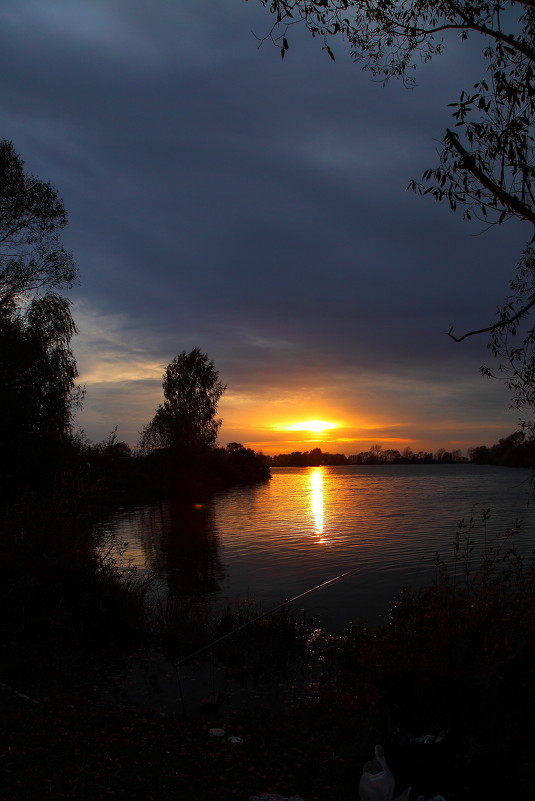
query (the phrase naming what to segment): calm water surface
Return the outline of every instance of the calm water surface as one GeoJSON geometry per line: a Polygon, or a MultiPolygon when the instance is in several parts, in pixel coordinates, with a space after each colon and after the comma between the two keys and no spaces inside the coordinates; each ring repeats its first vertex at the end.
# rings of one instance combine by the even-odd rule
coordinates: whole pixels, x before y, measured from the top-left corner
{"type": "Polygon", "coordinates": [[[489,535],[503,532],[517,518],[524,519],[519,544],[526,554],[535,548],[535,516],[529,504],[531,471],[468,465],[409,466],[273,468],[271,482],[253,487],[241,487],[222,493],[201,508],[164,504],[121,511],[103,526],[112,536],[128,542],[127,559],[138,567],[153,570],[167,593],[211,595],[224,601],[250,598],[259,600],[266,609],[349,570],[356,569],[355,574],[303,598],[298,605],[317,617],[320,624],[333,633],[342,632],[350,621],[376,623],[385,619],[392,601],[404,585],[423,587],[435,573],[431,558],[437,549],[448,558],[459,520],[474,514],[479,523],[482,508],[491,508],[489,535]]]}

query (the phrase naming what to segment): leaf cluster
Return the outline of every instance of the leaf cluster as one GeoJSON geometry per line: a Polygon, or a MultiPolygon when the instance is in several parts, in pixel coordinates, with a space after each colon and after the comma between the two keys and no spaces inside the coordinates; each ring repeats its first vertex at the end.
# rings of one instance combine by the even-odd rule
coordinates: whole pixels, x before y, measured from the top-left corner
{"type": "Polygon", "coordinates": [[[0,304],[20,302],[33,293],[44,289],[55,290],[72,286],[78,274],[72,255],[65,250],[59,241],[59,232],[65,227],[67,220],[65,208],[56,190],[50,184],[25,173],[23,161],[16,152],[12,143],[4,139],[0,143],[0,304]]]}
{"type": "Polygon", "coordinates": [[[497,361],[497,367],[493,369],[485,365],[481,367],[481,372],[484,376],[502,380],[511,394],[511,407],[519,412],[521,426],[532,439],[535,435],[535,421],[532,416],[535,405],[535,328],[529,320],[529,313],[535,302],[535,246],[528,245],[518,265],[515,277],[511,283],[512,294],[507,298],[505,303],[497,312],[497,323],[490,328],[491,334],[488,346],[493,356],[497,361]]]}
{"type": "Polygon", "coordinates": [[[512,215],[535,224],[534,199],[531,186],[535,167],[533,156],[533,124],[535,105],[533,74],[535,55],[535,8],[530,0],[502,0],[495,2],[476,0],[401,0],[370,0],[364,3],[349,0],[260,0],[276,18],[268,36],[284,56],[288,50],[288,30],[295,24],[304,24],[313,36],[321,39],[325,51],[334,59],[331,41],[337,37],[348,42],[352,59],[382,82],[398,77],[408,86],[414,85],[414,71],[419,63],[424,63],[442,53],[454,34],[464,42],[475,35],[482,39],[487,73],[467,91],[462,91],[458,101],[450,104],[453,109],[454,130],[446,130],[439,165],[423,173],[423,182],[411,181],[410,188],[423,194],[431,194],[437,201],[446,200],[454,211],[461,204],[468,218],[473,216],[500,223],[512,215]]]}
{"type": "MultiPolygon", "coordinates": [[[[533,190],[535,171],[534,135],[535,109],[535,3],[530,0],[364,0],[260,0],[276,18],[266,38],[288,51],[288,32],[294,24],[304,25],[314,37],[319,37],[328,53],[335,58],[329,43],[336,38],[347,41],[353,60],[384,82],[396,77],[412,87],[416,66],[441,54],[455,35],[463,42],[480,42],[485,73],[451,103],[453,125],[447,128],[442,140],[438,166],[425,170],[420,180],[411,180],[408,189],[448,203],[452,210],[462,209],[465,218],[478,220],[486,226],[500,224],[512,218],[535,225],[535,198],[533,190]]],[[[535,366],[533,351],[534,329],[527,326],[528,313],[535,304],[533,234],[530,228],[527,248],[517,266],[516,276],[511,283],[513,294],[498,311],[496,323],[456,337],[450,328],[448,335],[456,341],[491,331],[490,350],[501,361],[496,371],[481,368],[486,376],[502,375],[513,394],[513,407],[533,413],[535,366]]],[[[533,433],[535,425],[527,418],[520,422],[533,433]]]]}

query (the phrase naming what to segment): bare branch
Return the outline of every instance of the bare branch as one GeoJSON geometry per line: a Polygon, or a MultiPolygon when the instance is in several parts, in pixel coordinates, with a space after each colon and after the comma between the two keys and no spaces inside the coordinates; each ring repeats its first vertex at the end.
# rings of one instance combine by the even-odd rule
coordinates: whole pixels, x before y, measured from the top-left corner
{"type": "Polygon", "coordinates": [[[529,297],[528,303],[512,316],[508,317],[503,316],[498,322],[490,326],[468,332],[460,337],[457,337],[452,333],[453,329],[453,325],[446,334],[448,336],[456,342],[460,342],[469,337],[501,329],[520,320],[535,304],[535,293],[529,297]]]}

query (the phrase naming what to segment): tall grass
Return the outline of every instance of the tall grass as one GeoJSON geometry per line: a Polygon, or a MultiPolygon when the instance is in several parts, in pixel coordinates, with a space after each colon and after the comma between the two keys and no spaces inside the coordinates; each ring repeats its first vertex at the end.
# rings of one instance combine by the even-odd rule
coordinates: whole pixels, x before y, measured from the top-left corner
{"type": "Polygon", "coordinates": [[[186,660],[193,654],[199,659],[206,658],[215,659],[233,671],[249,675],[262,675],[284,667],[290,659],[308,654],[308,642],[315,624],[303,612],[297,611],[289,604],[270,612],[264,610],[257,601],[247,600],[234,601],[221,608],[214,598],[180,598],[169,595],[166,599],[159,598],[156,622],[159,640],[162,644],[167,656],[178,661],[186,660]]]}
{"type": "MultiPolygon", "coordinates": [[[[532,668],[535,658],[535,570],[533,558],[521,555],[517,541],[522,531],[517,522],[496,537],[489,534],[490,510],[484,511],[461,522],[453,540],[449,558],[434,554],[435,578],[425,591],[403,590],[392,607],[388,623],[379,627],[352,627],[344,637],[332,641],[326,655],[322,704],[328,704],[331,715],[336,708],[354,717],[378,741],[389,745],[393,753],[419,735],[447,734],[458,750],[449,757],[450,785],[455,785],[455,765],[472,766],[478,761],[508,760],[508,765],[496,766],[497,771],[521,770],[535,742],[535,685],[532,668]]],[[[483,786],[490,776],[471,777],[483,786]]],[[[449,798],[448,789],[441,790],[449,798]]]]}

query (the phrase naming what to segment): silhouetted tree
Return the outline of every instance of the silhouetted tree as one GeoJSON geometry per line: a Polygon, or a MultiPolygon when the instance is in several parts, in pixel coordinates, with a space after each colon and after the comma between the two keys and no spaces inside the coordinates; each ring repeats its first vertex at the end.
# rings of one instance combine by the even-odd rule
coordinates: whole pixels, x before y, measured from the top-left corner
{"type": "Polygon", "coordinates": [[[345,465],[349,463],[349,461],[345,455],[338,453],[334,454],[328,453],[322,453],[322,463],[326,465],[333,465],[331,466],[340,465],[345,465]]]}
{"type": "Polygon", "coordinates": [[[66,224],[67,218],[64,206],[56,191],[51,185],[25,173],[23,161],[15,151],[12,143],[4,139],[0,143],[0,305],[19,303],[30,295],[43,290],[55,290],[72,286],[76,278],[77,272],[72,255],[65,250],[59,241],[59,232],[66,224]]]}
{"type": "Polygon", "coordinates": [[[62,445],[71,433],[74,420],[74,410],[81,401],[83,391],[75,384],[78,374],[70,343],[76,329],[71,313],[71,302],[58,294],[57,289],[71,286],[77,274],[72,257],[60,244],[59,233],[66,223],[65,209],[55,189],[25,172],[23,163],[10,142],[3,139],[0,143],[0,469],[3,473],[3,484],[20,481],[25,476],[41,477],[54,470],[62,445]]]}
{"type": "Polygon", "coordinates": [[[398,449],[386,449],[383,453],[382,457],[382,461],[388,463],[398,463],[401,459],[401,455],[398,449]]]}
{"type": "Polygon", "coordinates": [[[227,445],[223,452],[225,456],[224,469],[227,481],[230,485],[255,483],[270,479],[269,461],[260,453],[258,453],[240,443],[232,442],[227,445]]]}
{"type": "Polygon", "coordinates": [[[308,464],[312,466],[318,466],[322,464],[322,459],[323,455],[320,448],[315,448],[310,451],[308,458],[308,464]]]}
{"type": "Polygon", "coordinates": [[[144,447],[155,448],[169,448],[186,454],[199,447],[212,447],[215,443],[222,420],[216,418],[218,402],[226,388],[219,380],[219,373],[215,370],[213,362],[196,347],[190,353],[182,352],[167,366],[163,379],[164,403],[159,406],[152,420],[141,432],[140,444],[144,447]]]}
{"type": "Polygon", "coordinates": [[[64,443],[71,434],[74,422],[74,411],[81,402],[84,393],[76,383],[78,374],[75,360],[70,348],[70,341],[76,329],[70,313],[70,301],[53,293],[48,293],[43,296],[33,298],[23,313],[5,305],[0,308],[0,462],[15,476],[23,464],[27,474],[42,472],[44,468],[43,462],[53,469],[64,443]]]}
{"type": "Polygon", "coordinates": [[[535,444],[533,439],[528,439],[522,430],[517,430],[507,437],[501,439],[495,444],[489,447],[483,445],[470,449],[469,454],[470,461],[479,464],[501,465],[515,467],[531,467],[535,466],[535,444]]]}
{"type": "Polygon", "coordinates": [[[482,445],[470,448],[469,453],[469,458],[471,462],[479,464],[490,464],[490,454],[489,450],[487,446],[482,445]]]}

